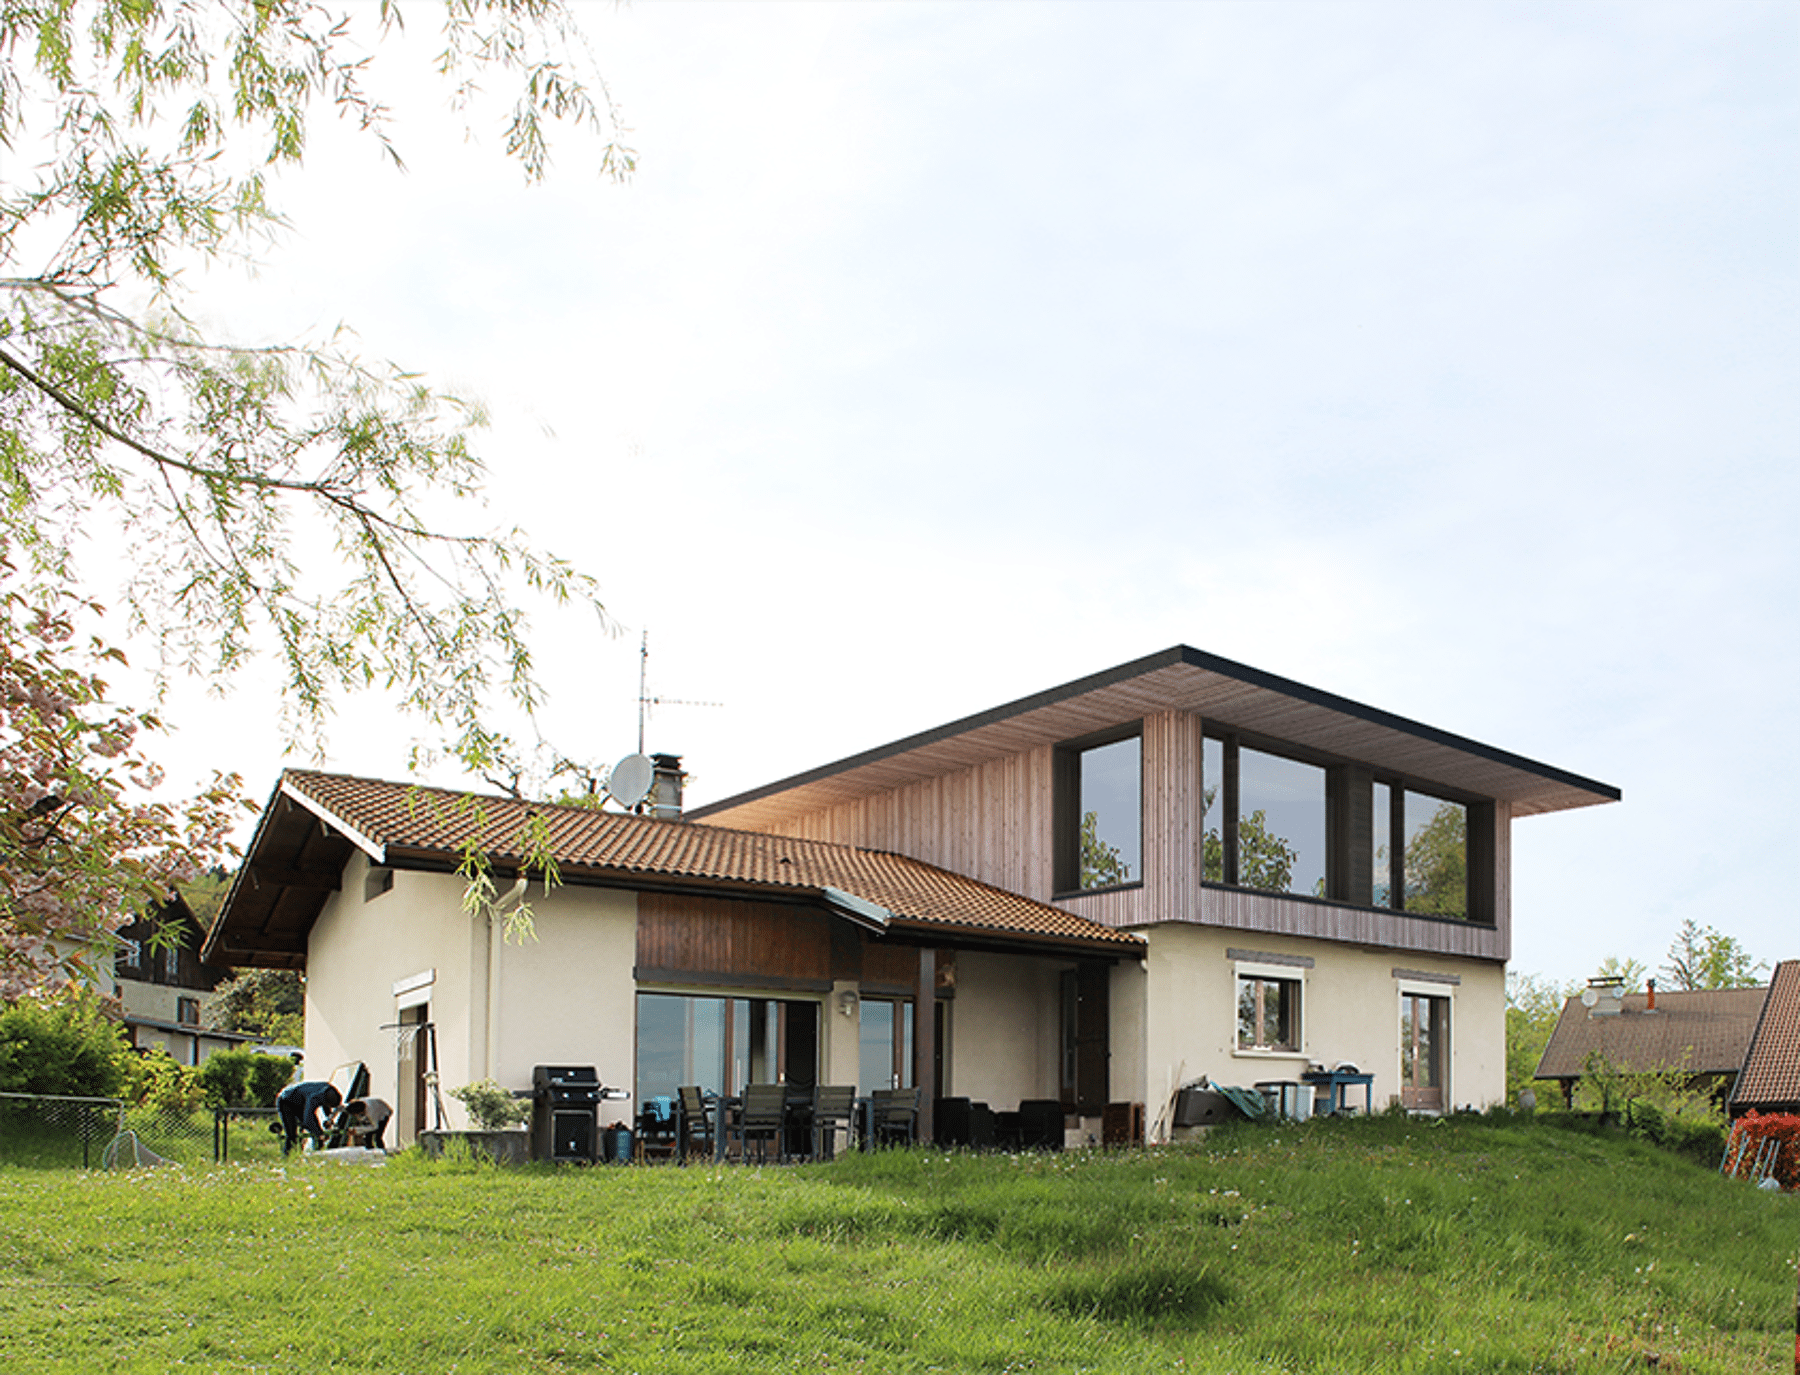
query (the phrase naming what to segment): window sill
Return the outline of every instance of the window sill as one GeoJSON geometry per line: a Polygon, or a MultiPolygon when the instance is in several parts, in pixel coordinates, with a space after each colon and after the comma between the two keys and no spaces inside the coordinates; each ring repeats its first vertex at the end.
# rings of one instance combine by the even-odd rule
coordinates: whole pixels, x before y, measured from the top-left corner
{"type": "Polygon", "coordinates": [[[1053,893],[1052,900],[1058,901],[1141,889],[1144,885],[1142,879],[1126,883],[1096,888],[1067,890],[1053,893]]]}
{"type": "Polygon", "coordinates": [[[1237,1047],[1232,1053],[1235,1058],[1273,1061],[1278,1060],[1288,1060],[1309,1061],[1310,1057],[1306,1052],[1299,1050],[1284,1050],[1265,1048],[1255,1048],[1237,1047]]]}

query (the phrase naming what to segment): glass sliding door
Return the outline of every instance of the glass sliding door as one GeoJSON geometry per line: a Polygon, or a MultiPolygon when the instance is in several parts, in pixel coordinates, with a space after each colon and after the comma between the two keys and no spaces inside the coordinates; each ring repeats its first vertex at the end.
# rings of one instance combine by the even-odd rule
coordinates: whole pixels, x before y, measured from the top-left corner
{"type": "Polygon", "coordinates": [[[817,1081],[819,1005],[811,1000],[708,996],[641,992],[637,996],[636,1096],[639,1102],[660,1096],[674,1096],[681,1086],[698,1085],[706,1093],[734,1095],[751,1082],[786,1082],[807,1087],[817,1081]]]}
{"type": "Polygon", "coordinates": [[[910,1087],[913,1083],[913,1005],[910,1001],[864,998],[860,1009],[858,1093],[866,1095],[880,1089],[910,1087]]]}

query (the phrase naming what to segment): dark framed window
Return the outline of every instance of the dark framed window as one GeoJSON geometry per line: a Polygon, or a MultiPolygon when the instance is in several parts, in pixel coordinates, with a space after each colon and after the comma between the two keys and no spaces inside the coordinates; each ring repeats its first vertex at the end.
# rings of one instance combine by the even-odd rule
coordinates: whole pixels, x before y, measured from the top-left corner
{"type": "Polygon", "coordinates": [[[198,1026],[200,1022],[200,1008],[199,999],[192,997],[180,997],[177,1001],[177,1020],[180,1025],[187,1026],[198,1026]]]}
{"type": "Polygon", "coordinates": [[[863,1096],[882,1089],[911,1087],[913,1082],[913,1002],[905,999],[862,998],[859,1010],[859,1059],[858,1090],[863,1096]]]}
{"type": "Polygon", "coordinates": [[[1331,808],[1328,770],[1324,765],[1243,743],[1234,737],[1206,737],[1203,747],[1203,876],[1206,880],[1276,893],[1296,893],[1320,898],[1335,896],[1329,878],[1331,808]]]}
{"type": "Polygon", "coordinates": [[[1242,1050],[1297,1052],[1301,1046],[1301,982],[1297,978],[1240,973],[1237,980],[1238,1048],[1242,1050]]]}
{"type": "Polygon", "coordinates": [[[1313,897],[1446,919],[1491,923],[1494,919],[1493,802],[1460,800],[1350,762],[1314,757],[1222,731],[1204,737],[1202,757],[1202,876],[1205,881],[1261,891],[1313,897]]]}
{"type": "Polygon", "coordinates": [[[1092,891],[1142,882],[1142,740],[1135,727],[1130,732],[1070,743],[1056,751],[1055,806],[1055,888],[1060,892],[1092,891]]]}
{"type": "Polygon", "coordinates": [[[1379,779],[1372,784],[1372,815],[1374,844],[1373,905],[1411,912],[1461,919],[1470,917],[1470,805],[1379,779]]]}
{"type": "Polygon", "coordinates": [[[751,1083],[783,1082],[809,1085],[817,1080],[819,1005],[814,1001],[641,992],[637,996],[636,1093],[639,1102],[659,1096],[673,1097],[682,1086],[697,1085],[708,1093],[734,1095],[751,1083]]]}

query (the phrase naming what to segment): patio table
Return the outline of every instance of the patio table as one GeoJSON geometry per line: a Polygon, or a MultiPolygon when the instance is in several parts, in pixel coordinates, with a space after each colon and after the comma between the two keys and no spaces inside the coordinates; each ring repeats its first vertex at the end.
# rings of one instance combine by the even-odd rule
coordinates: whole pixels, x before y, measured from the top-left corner
{"type": "Polygon", "coordinates": [[[1326,1106],[1319,1110],[1332,1116],[1348,1110],[1346,1089],[1360,1084],[1365,1090],[1365,1116],[1372,1112],[1372,1092],[1373,1074],[1347,1070],[1343,1071],[1332,1070],[1328,1071],[1308,1071],[1301,1077],[1316,1088],[1326,1089],[1326,1106]]]}

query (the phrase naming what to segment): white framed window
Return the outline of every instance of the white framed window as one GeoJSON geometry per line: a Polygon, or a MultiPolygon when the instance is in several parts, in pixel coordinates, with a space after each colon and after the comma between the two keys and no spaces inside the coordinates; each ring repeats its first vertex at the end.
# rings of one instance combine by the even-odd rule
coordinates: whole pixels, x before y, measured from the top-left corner
{"type": "Polygon", "coordinates": [[[1397,981],[1399,1000],[1399,1062],[1402,1106],[1411,1112],[1444,1113],[1449,1103],[1454,984],[1401,979],[1397,981]]]}
{"type": "Polygon", "coordinates": [[[1295,965],[1239,962],[1234,965],[1235,983],[1236,1049],[1239,1054],[1300,1055],[1304,1052],[1304,1008],[1306,968],[1295,965]]]}

